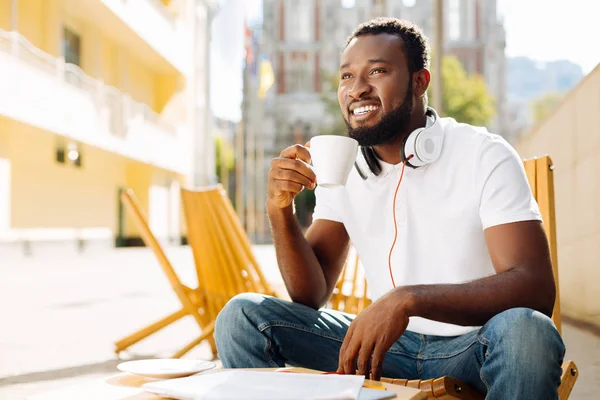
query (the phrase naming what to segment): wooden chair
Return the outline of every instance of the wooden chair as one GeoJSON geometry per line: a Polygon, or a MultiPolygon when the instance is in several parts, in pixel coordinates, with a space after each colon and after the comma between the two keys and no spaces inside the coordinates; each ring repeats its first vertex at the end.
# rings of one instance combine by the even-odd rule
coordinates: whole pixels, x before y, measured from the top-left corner
{"type": "Polygon", "coordinates": [[[182,284],[160,245],[150,230],[146,217],[132,191],[128,190],[122,194],[121,199],[131,213],[139,228],[145,244],[152,249],[171,285],[182,305],[180,310],[116,342],[114,350],[118,353],[185,316],[190,315],[195,319],[202,332],[200,336],[175,353],[174,358],[180,358],[203,341],[207,339],[216,358],[217,352],[213,336],[216,317],[228,300],[240,293],[252,292],[276,295],[264,276],[253,254],[250,242],[223,188],[219,185],[214,187],[196,191],[181,190],[183,206],[188,232],[188,241],[194,257],[198,284],[198,288],[192,289],[182,284]]]}
{"type": "MultiPolygon", "coordinates": [[[[554,193],[553,165],[550,156],[523,161],[530,187],[540,209],[549,243],[553,269],[556,285],[556,299],[552,319],[558,330],[561,334],[561,325],[558,266],[554,193]]],[[[340,277],[329,304],[334,309],[357,314],[370,304],[371,300],[367,298],[367,286],[359,266],[358,256],[351,253],[340,277]]],[[[427,393],[428,398],[441,399],[461,399],[468,400],[483,399],[484,395],[456,379],[449,377],[441,377],[436,379],[422,380],[411,380],[382,378],[385,382],[419,388],[427,393]]],[[[561,381],[558,391],[560,400],[567,400],[578,377],[578,371],[574,362],[569,360],[563,363],[561,381]]]]}
{"type": "Polygon", "coordinates": [[[178,359],[204,340],[208,340],[212,350],[213,356],[217,356],[216,346],[213,338],[214,320],[209,308],[210,302],[202,285],[198,285],[197,289],[192,289],[182,284],[162,248],[150,229],[145,214],[131,189],[122,193],[121,200],[125,205],[139,228],[143,241],[154,253],[173,290],[181,304],[181,309],[159,320],[120,340],[115,343],[115,350],[117,354],[161,329],[188,315],[193,317],[202,332],[200,336],[175,353],[173,357],[178,359]]]}
{"type": "Polygon", "coordinates": [[[188,233],[188,241],[194,256],[199,285],[206,294],[207,308],[209,319],[214,320],[227,301],[239,293],[252,292],[276,296],[275,292],[265,278],[257,261],[252,251],[251,244],[224,189],[219,185],[213,187],[195,191],[182,189],[181,194],[188,233]]]}

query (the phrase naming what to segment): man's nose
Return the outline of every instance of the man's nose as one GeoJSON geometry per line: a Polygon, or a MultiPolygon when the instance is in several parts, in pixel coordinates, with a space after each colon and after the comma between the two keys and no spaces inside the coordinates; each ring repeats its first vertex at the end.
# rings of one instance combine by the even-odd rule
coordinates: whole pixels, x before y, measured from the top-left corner
{"type": "Polygon", "coordinates": [[[359,99],[370,93],[371,89],[371,86],[366,83],[363,79],[355,79],[354,84],[350,90],[348,92],[349,97],[350,97],[355,100],[359,99]]]}

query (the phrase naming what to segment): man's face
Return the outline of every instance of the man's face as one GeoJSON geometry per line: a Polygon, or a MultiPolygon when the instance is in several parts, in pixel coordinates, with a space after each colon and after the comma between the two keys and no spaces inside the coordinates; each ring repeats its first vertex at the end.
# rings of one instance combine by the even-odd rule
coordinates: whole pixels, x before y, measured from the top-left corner
{"type": "Polygon", "coordinates": [[[338,90],[338,99],[347,127],[349,136],[357,140],[361,146],[372,146],[389,143],[406,130],[412,113],[413,99],[412,81],[407,62],[402,39],[397,36],[388,34],[358,36],[352,40],[342,54],[340,72],[340,82],[338,90]]]}

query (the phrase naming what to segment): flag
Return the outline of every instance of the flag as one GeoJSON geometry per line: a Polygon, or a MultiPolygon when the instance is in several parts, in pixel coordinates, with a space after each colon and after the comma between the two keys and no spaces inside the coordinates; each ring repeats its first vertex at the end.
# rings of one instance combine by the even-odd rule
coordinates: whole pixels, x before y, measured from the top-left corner
{"type": "Polygon", "coordinates": [[[260,61],[259,69],[260,81],[258,91],[258,95],[261,100],[265,98],[268,91],[271,87],[275,81],[274,74],[271,62],[265,57],[260,61]]]}

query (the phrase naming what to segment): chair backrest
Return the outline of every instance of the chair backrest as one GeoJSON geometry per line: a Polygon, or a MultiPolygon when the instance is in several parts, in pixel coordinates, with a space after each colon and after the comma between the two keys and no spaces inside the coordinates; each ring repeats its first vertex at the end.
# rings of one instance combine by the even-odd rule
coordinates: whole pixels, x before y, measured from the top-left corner
{"type": "Polygon", "coordinates": [[[274,296],[274,292],[262,273],[261,269],[252,251],[250,242],[240,222],[230,201],[221,185],[216,186],[193,191],[182,189],[181,193],[189,243],[195,260],[199,284],[206,292],[208,301],[210,302],[209,311],[215,317],[228,300],[238,294],[250,291],[274,296]]]}
{"type": "Polygon", "coordinates": [[[560,298],[559,287],[558,263],[557,248],[556,223],[555,211],[553,165],[551,158],[548,155],[543,157],[525,160],[524,165],[530,187],[533,195],[537,202],[544,222],[544,226],[549,245],[553,271],[556,287],[556,298],[553,311],[552,319],[559,332],[562,333],[561,328],[560,298]]]}
{"type": "MultiPolygon", "coordinates": [[[[538,204],[544,223],[545,232],[548,238],[554,275],[556,284],[556,298],[552,318],[559,332],[561,332],[560,299],[559,290],[556,227],[554,195],[553,165],[550,156],[546,156],[524,161],[524,166],[532,193],[538,204]]],[[[336,310],[357,314],[370,304],[371,300],[367,298],[367,284],[363,273],[359,267],[360,261],[355,252],[351,251],[330,300],[329,305],[336,310]]]]}
{"type": "Polygon", "coordinates": [[[342,271],[331,297],[328,306],[333,309],[353,314],[357,314],[372,303],[371,299],[368,296],[368,286],[359,257],[354,248],[352,247],[349,253],[342,271]]]}
{"type": "Polygon", "coordinates": [[[158,260],[173,289],[177,292],[181,289],[182,285],[177,275],[158,241],[152,232],[149,226],[147,217],[144,211],[140,205],[132,189],[127,189],[120,195],[122,203],[126,206],[138,228],[143,241],[153,252],[158,260]]]}

